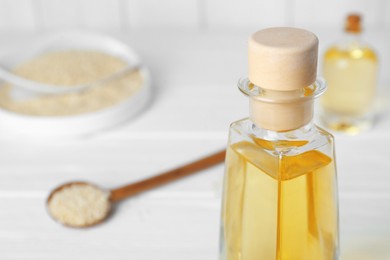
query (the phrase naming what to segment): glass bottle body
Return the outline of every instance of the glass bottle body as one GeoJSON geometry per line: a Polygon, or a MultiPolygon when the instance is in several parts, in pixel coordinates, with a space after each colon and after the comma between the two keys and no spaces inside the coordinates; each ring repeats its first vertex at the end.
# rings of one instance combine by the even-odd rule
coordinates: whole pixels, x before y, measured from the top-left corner
{"type": "Polygon", "coordinates": [[[337,183],[333,148],[333,137],[325,131],[315,126],[311,123],[299,129],[286,132],[270,131],[256,127],[248,118],[231,124],[227,153],[222,210],[221,248],[220,260],[255,260],[259,259],[314,260],[329,260],[338,259],[338,224],[337,183]]]}
{"type": "Polygon", "coordinates": [[[372,125],[374,120],[374,113],[373,108],[375,97],[378,66],[377,56],[373,50],[361,41],[358,33],[348,33],[343,42],[328,49],[324,56],[323,73],[328,85],[328,89],[321,98],[322,112],[322,120],[325,125],[335,130],[353,134],[369,129],[372,125]]]}

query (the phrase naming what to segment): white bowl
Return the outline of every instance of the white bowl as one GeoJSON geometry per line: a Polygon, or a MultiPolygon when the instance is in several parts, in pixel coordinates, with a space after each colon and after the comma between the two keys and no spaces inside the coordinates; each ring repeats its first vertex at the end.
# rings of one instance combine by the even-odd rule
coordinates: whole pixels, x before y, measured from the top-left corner
{"type": "Polygon", "coordinates": [[[11,69],[24,61],[37,56],[43,53],[62,50],[90,50],[101,51],[105,53],[120,57],[131,66],[139,65],[139,71],[143,79],[143,85],[138,92],[113,106],[106,108],[97,111],[74,115],[58,116],[39,116],[16,113],[0,107],[0,134],[20,135],[37,137],[38,136],[46,137],[51,136],[77,136],[86,135],[109,128],[124,122],[132,118],[138,114],[143,110],[150,99],[151,95],[150,72],[145,66],[140,65],[140,61],[136,53],[127,45],[119,41],[107,36],[93,33],[79,32],[65,32],[54,34],[41,38],[29,43],[23,48],[14,53],[9,54],[0,58],[0,63],[7,69],[11,69]]]}

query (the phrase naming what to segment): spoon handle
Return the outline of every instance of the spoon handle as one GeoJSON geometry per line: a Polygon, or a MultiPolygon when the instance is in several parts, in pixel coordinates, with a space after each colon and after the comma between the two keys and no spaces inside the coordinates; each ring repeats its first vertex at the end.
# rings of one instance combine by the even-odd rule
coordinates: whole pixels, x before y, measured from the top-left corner
{"type": "Polygon", "coordinates": [[[156,176],[134,183],[112,190],[110,198],[112,202],[118,201],[142,192],[171,182],[181,178],[192,174],[215,165],[224,161],[226,152],[225,150],[221,151],[188,164],[178,168],[168,171],[156,176]]]}

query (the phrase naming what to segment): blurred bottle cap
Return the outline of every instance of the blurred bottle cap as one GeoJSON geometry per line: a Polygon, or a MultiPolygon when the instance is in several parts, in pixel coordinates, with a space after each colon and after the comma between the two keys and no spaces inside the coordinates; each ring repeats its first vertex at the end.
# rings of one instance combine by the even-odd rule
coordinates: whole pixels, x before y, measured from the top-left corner
{"type": "Polygon", "coordinates": [[[362,16],[359,14],[351,14],[347,16],[345,27],[345,31],[355,33],[357,33],[361,32],[362,28],[361,27],[362,16]]]}

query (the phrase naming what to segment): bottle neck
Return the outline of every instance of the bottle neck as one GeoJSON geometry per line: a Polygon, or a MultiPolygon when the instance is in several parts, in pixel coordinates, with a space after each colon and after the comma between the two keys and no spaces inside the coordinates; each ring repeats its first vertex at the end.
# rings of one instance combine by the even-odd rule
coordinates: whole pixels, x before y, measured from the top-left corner
{"type": "Polygon", "coordinates": [[[340,43],[341,47],[347,49],[353,47],[357,47],[361,45],[362,45],[362,36],[360,32],[351,32],[345,31],[344,36],[340,43]]]}
{"type": "Polygon", "coordinates": [[[278,132],[285,132],[300,128],[310,123],[313,118],[313,109],[314,99],[323,94],[326,89],[326,82],[319,77],[312,85],[289,91],[281,91],[271,90],[257,86],[252,83],[246,78],[241,78],[238,83],[238,87],[243,93],[249,97],[250,111],[250,117],[252,122],[259,128],[265,129],[278,132]]]}
{"type": "Polygon", "coordinates": [[[315,125],[312,119],[310,122],[296,129],[291,130],[287,131],[276,131],[267,129],[260,127],[253,123],[252,128],[252,132],[256,137],[267,140],[271,141],[286,140],[304,140],[313,133],[315,132],[315,125]]]}
{"type": "Polygon", "coordinates": [[[313,117],[313,98],[310,98],[288,102],[268,102],[256,97],[250,97],[250,117],[252,121],[257,127],[278,132],[285,132],[300,128],[310,123],[313,117]]]}
{"type": "Polygon", "coordinates": [[[354,32],[346,30],[345,32],[344,30],[344,34],[346,38],[355,39],[359,39],[361,37],[362,33],[360,32],[354,32]]]}

